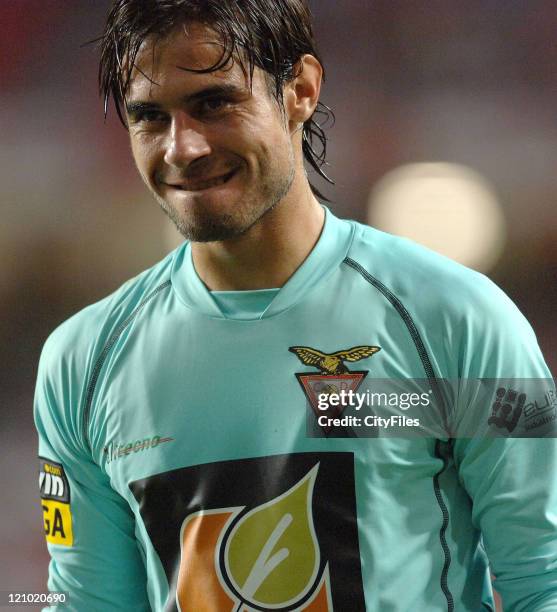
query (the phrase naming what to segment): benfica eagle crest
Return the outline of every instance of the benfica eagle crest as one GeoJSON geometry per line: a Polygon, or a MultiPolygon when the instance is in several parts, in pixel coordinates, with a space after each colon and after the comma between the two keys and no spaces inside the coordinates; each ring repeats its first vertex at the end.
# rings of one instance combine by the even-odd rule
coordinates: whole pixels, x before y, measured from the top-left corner
{"type": "MultiPolygon", "coordinates": [[[[289,347],[289,351],[295,354],[303,364],[316,367],[318,371],[313,373],[295,373],[304,393],[316,416],[323,414],[333,417],[340,417],[344,410],[344,406],[329,407],[325,413],[319,410],[318,405],[319,398],[322,394],[331,395],[339,394],[342,390],[356,392],[369,371],[350,371],[344,362],[355,362],[372,356],[382,349],[377,346],[362,345],[331,353],[326,353],[310,347],[304,346],[289,347]]],[[[328,434],[332,427],[322,427],[323,431],[328,434]]]]}

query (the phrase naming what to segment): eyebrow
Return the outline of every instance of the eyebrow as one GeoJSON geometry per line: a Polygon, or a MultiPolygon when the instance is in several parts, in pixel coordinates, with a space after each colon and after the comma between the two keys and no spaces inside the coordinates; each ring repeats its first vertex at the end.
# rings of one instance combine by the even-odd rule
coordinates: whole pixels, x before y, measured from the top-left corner
{"type": "MultiPolygon", "coordinates": [[[[190,95],[183,97],[182,100],[186,105],[192,104],[207,99],[220,96],[223,97],[231,97],[248,92],[250,88],[241,88],[233,84],[224,84],[222,85],[216,85],[209,87],[203,89],[190,95]]],[[[157,110],[161,109],[161,105],[155,102],[137,101],[131,101],[126,103],[126,112],[130,115],[138,114],[147,110],[157,110]]]]}

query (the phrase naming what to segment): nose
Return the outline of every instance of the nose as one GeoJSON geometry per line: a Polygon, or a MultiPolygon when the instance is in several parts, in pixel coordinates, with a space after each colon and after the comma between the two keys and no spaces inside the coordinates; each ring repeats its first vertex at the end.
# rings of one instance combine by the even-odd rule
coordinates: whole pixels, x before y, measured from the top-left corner
{"type": "Polygon", "coordinates": [[[194,121],[183,112],[179,112],[172,117],[165,150],[164,161],[169,165],[182,168],[186,168],[194,161],[211,153],[211,148],[203,129],[203,125],[198,122],[194,121]]]}

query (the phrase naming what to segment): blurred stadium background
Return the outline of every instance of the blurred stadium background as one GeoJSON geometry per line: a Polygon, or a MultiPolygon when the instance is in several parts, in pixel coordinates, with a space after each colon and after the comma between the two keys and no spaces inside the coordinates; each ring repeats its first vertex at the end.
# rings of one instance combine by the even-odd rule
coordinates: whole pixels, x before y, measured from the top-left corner
{"type": "MultiPolygon", "coordinates": [[[[394,0],[314,0],[316,31],[328,72],[322,99],[336,111],[336,126],[330,130],[329,171],[338,183],[335,188],[324,187],[337,214],[376,224],[423,241],[483,271],[501,285],[531,321],[552,371],[557,373],[557,211],[557,90],[554,79],[557,72],[557,5],[554,1],[482,0],[433,0],[423,3],[394,0]]],[[[42,344],[51,330],[75,311],[104,296],[167,253],[177,237],[136,176],[125,135],[112,113],[105,124],[96,89],[97,50],[81,44],[99,35],[109,0],[4,0],[0,5],[0,200],[2,208],[0,231],[0,312],[2,380],[0,391],[2,498],[0,590],[43,590],[48,559],[42,534],[37,488],[36,437],[32,420],[32,399],[37,362],[42,344]]]]}

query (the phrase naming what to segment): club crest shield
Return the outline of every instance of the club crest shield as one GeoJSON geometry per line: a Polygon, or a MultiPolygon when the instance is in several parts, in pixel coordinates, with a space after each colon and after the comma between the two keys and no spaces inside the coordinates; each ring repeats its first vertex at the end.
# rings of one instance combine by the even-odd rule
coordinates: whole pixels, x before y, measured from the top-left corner
{"type": "MultiPolygon", "coordinates": [[[[325,396],[339,395],[340,391],[357,391],[368,372],[368,370],[350,371],[344,362],[355,362],[372,356],[382,349],[378,346],[362,345],[331,353],[326,353],[310,347],[304,346],[289,347],[289,351],[295,354],[303,364],[316,367],[318,372],[294,373],[316,417],[323,414],[330,417],[341,417],[346,407],[342,405],[328,407],[324,410],[319,407],[319,398],[325,396]]],[[[322,425],[321,429],[327,434],[331,431],[332,426],[322,425]]]]}

